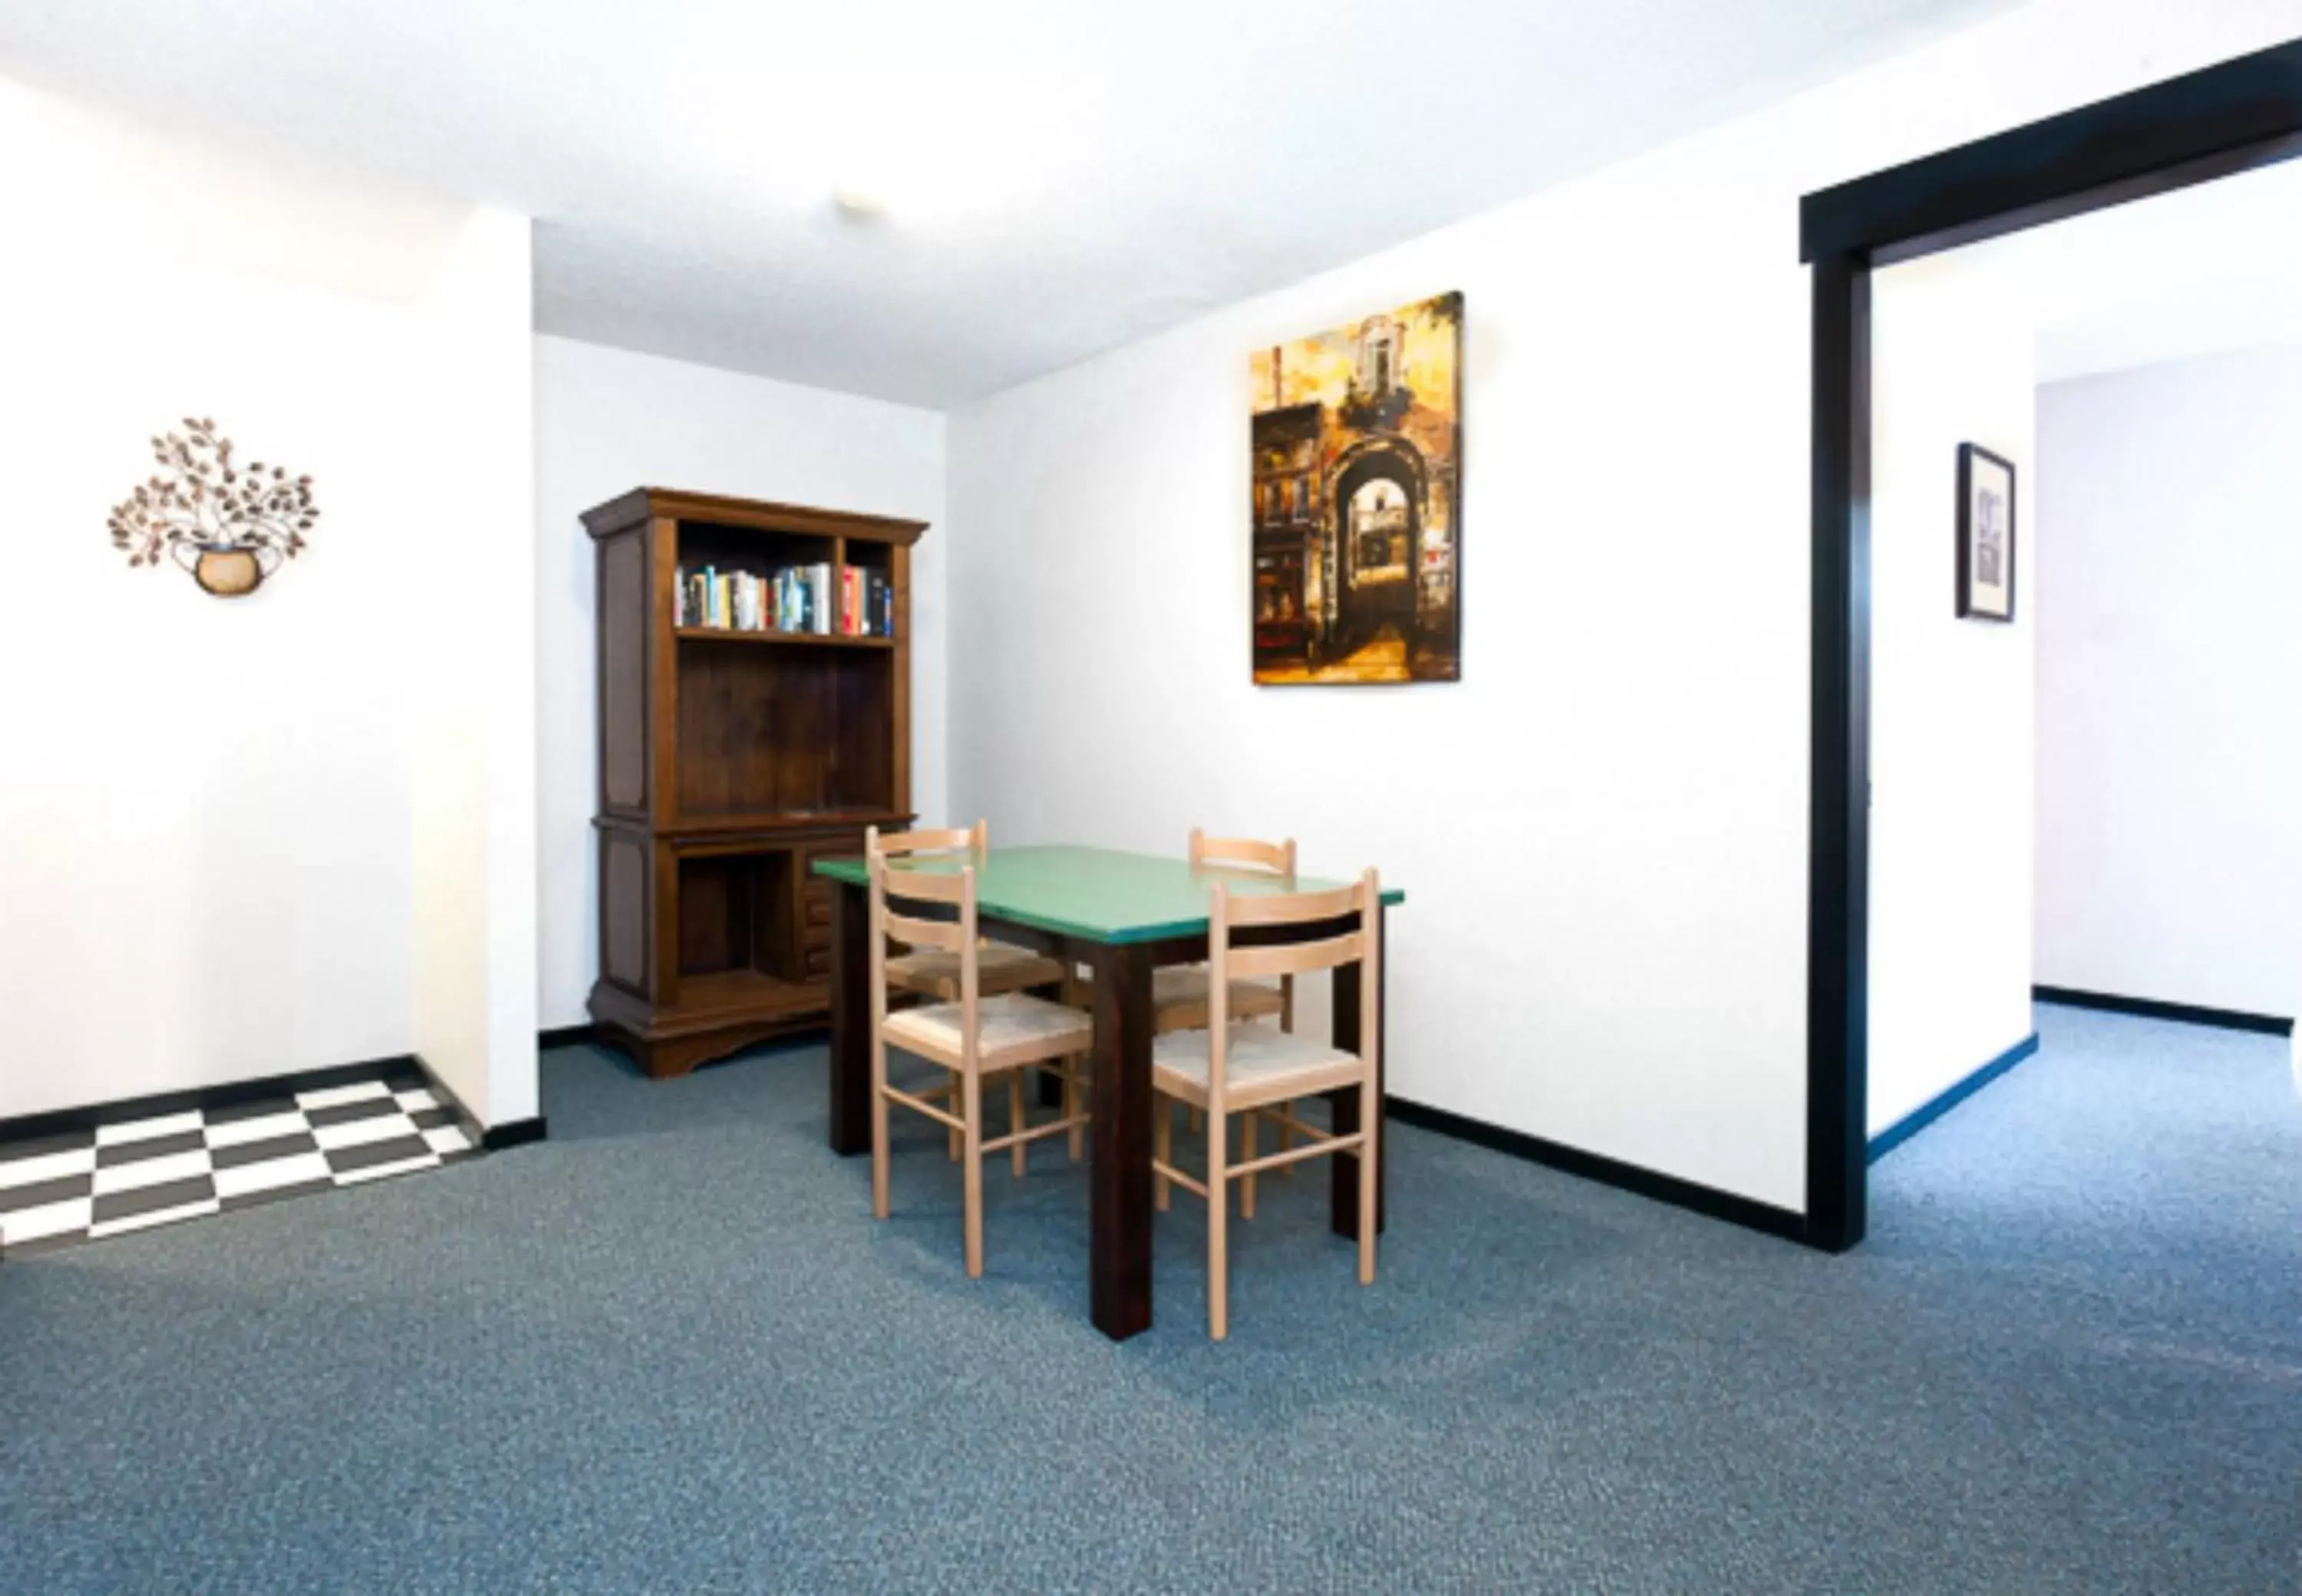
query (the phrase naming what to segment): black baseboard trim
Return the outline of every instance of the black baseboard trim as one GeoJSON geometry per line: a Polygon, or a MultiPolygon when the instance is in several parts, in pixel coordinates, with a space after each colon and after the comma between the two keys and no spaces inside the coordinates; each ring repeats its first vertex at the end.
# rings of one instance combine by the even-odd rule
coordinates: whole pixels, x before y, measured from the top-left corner
{"type": "Polygon", "coordinates": [[[539,1051],[567,1046],[591,1045],[597,1041],[596,1027],[589,1022],[573,1026],[546,1029],[538,1033],[539,1051]]]}
{"type": "Polygon", "coordinates": [[[2036,1031],[1944,1090],[1868,1140],[1868,1161],[1873,1163],[1957,1105],[2037,1052],[2040,1040],[2036,1031]]]}
{"type": "Polygon", "coordinates": [[[413,1055],[411,1061],[421,1073],[427,1087],[441,1102],[453,1110],[473,1137],[484,1146],[484,1123],[467,1103],[419,1055],[413,1055]]]}
{"type": "Polygon", "coordinates": [[[547,1139],[547,1122],[545,1117],[540,1114],[530,1118],[509,1121],[487,1129],[483,1135],[483,1147],[491,1152],[547,1139]]]}
{"type": "Polygon", "coordinates": [[[1385,1096],[1386,1113],[1397,1121],[1444,1135],[1781,1239],[1802,1242],[1807,1239],[1804,1216],[1782,1208],[1392,1096],[1385,1096]]]}
{"type": "Polygon", "coordinates": [[[403,1054],[349,1063],[0,1120],[0,1141],[78,1132],[115,1123],[200,1109],[215,1109],[384,1077],[438,1086],[429,1071],[414,1055],[403,1054]]]}
{"type": "Polygon", "coordinates": [[[469,1106],[420,1056],[412,1059],[436,1096],[453,1107],[484,1149],[491,1152],[546,1139],[546,1121],[542,1114],[487,1127],[469,1106]]]}
{"type": "Polygon", "coordinates": [[[2046,986],[2033,986],[2033,998],[2037,1002],[2278,1036],[2292,1036],[2295,1021],[2292,1018],[2209,1008],[2046,986]]]}

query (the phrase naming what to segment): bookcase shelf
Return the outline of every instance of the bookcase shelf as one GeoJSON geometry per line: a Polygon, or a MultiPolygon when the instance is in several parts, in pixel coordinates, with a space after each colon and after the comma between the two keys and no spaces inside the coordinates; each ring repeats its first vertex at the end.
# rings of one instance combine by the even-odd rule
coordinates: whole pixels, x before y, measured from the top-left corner
{"type": "MultiPolygon", "coordinates": [[[[860,836],[863,827],[875,825],[888,830],[908,823],[912,817],[907,812],[883,809],[856,808],[801,811],[768,810],[687,817],[673,827],[651,827],[642,825],[641,828],[677,842],[742,837],[752,833],[769,834],[797,831],[838,830],[860,836]]],[[[635,823],[619,817],[598,817],[594,821],[596,828],[631,827],[635,823]]]]}
{"type": "Polygon", "coordinates": [[[589,1006],[604,1038],[627,1049],[651,1075],[672,1075],[771,1037],[821,1027],[828,1018],[829,897],[807,868],[817,856],[860,853],[864,827],[910,824],[909,556],[923,523],[645,487],[585,513],[598,570],[600,970],[589,1006]],[[859,568],[884,588],[891,636],[680,626],[680,572],[707,568],[760,576],[810,565],[859,568]]]}
{"type": "Polygon", "coordinates": [[[813,634],[768,629],[762,630],[697,626],[675,627],[675,635],[683,642],[739,643],[757,644],[852,648],[892,651],[896,640],[888,636],[813,634]]]}

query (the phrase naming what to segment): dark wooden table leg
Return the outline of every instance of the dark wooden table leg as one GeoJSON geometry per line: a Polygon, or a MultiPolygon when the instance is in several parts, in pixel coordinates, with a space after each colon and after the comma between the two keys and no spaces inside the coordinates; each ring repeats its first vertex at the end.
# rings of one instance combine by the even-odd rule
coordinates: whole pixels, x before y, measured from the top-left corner
{"type": "MultiPolygon", "coordinates": [[[[1387,1164],[1381,1113],[1388,1052],[1385,1045],[1390,1007],[1383,983],[1383,959],[1378,958],[1365,975],[1374,982],[1379,999],[1378,1022],[1385,1035],[1377,1037],[1376,1229],[1381,1233],[1387,1222],[1387,1164]]],[[[1363,966],[1339,967],[1332,974],[1332,1039],[1337,1047],[1354,1052],[1361,1047],[1363,966]]],[[[1358,1183],[1357,1153],[1331,1155],[1331,1226],[1337,1235],[1357,1237],[1358,1183]]],[[[1329,1094],[1333,1129],[1339,1134],[1348,1134],[1359,1129],[1359,1093],[1356,1089],[1329,1094]]],[[[1378,910],[1384,925],[1379,945],[1388,947],[1387,911],[1378,910]]]]}
{"type": "Polygon", "coordinates": [[[1094,1074],[1092,1089],[1091,1315],[1094,1324],[1113,1340],[1123,1340],[1148,1328],[1152,1321],[1152,1093],[1150,1073],[1153,1027],[1151,962],[1145,949],[1100,945],[1094,949],[1094,1074]]]}
{"type": "Polygon", "coordinates": [[[830,1013],[828,1143],[833,1151],[846,1156],[870,1151],[870,1115],[869,903],[866,888],[841,882],[834,885],[830,986],[830,1013]]]}
{"type": "MultiPolygon", "coordinates": [[[[1045,1108],[1060,1108],[1064,1101],[1062,1079],[1053,1070],[1033,1070],[1038,1082],[1037,1099],[1038,1106],[1045,1108]]],[[[1066,997],[1066,987],[1064,983],[1052,983],[1032,990],[1032,995],[1050,1002],[1063,1003],[1066,997]]]]}

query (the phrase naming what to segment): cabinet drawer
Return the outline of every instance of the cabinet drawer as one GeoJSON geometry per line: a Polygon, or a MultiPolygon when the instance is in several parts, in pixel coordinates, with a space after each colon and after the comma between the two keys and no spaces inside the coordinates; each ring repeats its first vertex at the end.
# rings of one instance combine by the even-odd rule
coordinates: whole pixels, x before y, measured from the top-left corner
{"type": "Polygon", "coordinates": [[[803,920],[810,932],[820,929],[828,934],[832,916],[832,906],[828,893],[819,894],[811,891],[805,896],[803,907],[803,920]]]}
{"type": "Polygon", "coordinates": [[[807,976],[811,979],[828,977],[831,966],[831,951],[828,945],[811,945],[806,947],[804,966],[807,976]]]}

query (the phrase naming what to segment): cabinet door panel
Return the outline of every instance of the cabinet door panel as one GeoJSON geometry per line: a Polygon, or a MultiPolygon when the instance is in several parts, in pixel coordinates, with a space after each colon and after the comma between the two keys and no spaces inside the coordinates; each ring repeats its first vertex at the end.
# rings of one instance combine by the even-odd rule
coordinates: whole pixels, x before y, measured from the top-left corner
{"type": "Polygon", "coordinates": [[[650,945],[652,912],[649,863],[651,844],[643,835],[612,829],[601,832],[601,947],[602,979],[644,995],[651,995],[650,945]]]}

